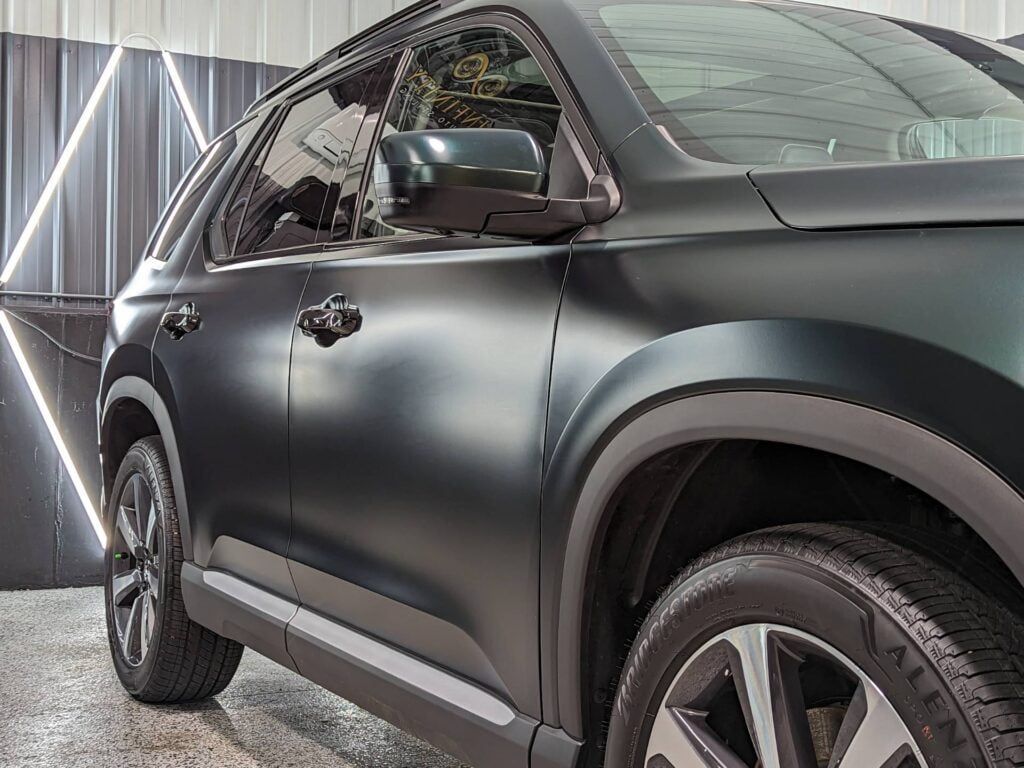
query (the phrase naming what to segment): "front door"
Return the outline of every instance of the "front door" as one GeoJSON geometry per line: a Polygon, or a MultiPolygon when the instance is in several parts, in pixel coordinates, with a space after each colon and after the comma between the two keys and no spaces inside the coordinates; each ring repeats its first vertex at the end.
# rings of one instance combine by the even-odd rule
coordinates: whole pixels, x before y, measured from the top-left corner
{"type": "MultiPolygon", "coordinates": [[[[336,224],[327,252],[315,263],[302,300],[303,307],[349,307],[351,335],[327,347],[295,330],[290,406],[293,519],[290,567],[302,604],[470,679],[539,720],[538,661],[539,515],[543,441],[554,328],[570,249],[568,243],[541,245],[464,237],[443,237],[397,232],[379,219],[372,185],[354,165],[346,189],[361,200],[357,222],[336,224]]],[[[491,27],[467,30],[415,48],[401,70],[383,121],[371,114],[361,144],[390,132],[460,126],[521,128],[531,131],[553,153],[568,131],[552,87],[524,44],[510,33],[491,27]]]]}

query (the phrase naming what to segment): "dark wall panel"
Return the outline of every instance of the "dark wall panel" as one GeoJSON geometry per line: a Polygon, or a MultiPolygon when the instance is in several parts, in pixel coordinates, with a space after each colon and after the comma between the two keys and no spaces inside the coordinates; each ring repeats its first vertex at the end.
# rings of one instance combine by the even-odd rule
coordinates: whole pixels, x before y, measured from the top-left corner
{"type": "MultiPolygon", "coordinates": [[[[98,583],[101,569],[100,550],[95,534],[6,339],[1,340],[0,358],[0,488],[0,516],[6,521],[0,543],[0,587],[64,585],[98,583]]],[[[64,312],[20,311],[9,313],[17,339],[93,499],[99,497],[99,474],[95,448],[96,418],[95,402],[99,369],[95,364],[68,356],[40,332],[16,319],[23,317],[66,346],[97,357],[100,353],[106,322],[105,313],[83,314],[64,312]]]]}
{"type": "MultiPolygon", "coordinates": [[[[67,347],[98,357],[106,327],[105,302],[16,296],[3,291],[112,296],[131,273],[171,192],[197,154],[159,53],[129,48],[14,277],[0,292],[0,307],[29,319],[67,347]]],[[[101,555],[96,538],[6,341],[0,336],[0,519],[0,588],[55,586],[100,583],[101,555]]],[[[112,51],[111,46],[2,33],[0,45],[0,261],[6,261],[112,51]]],[[[96,445],[96,396],[99,370],[95,364],[69,356],[35,330],[14,321],[16,333],[92,497],[98,507],[99,473],[96,445]]],[[[257,96],[291,71],[286,67],[175,55],[175,61],[209,140],[237,121],[257,96]]]]}

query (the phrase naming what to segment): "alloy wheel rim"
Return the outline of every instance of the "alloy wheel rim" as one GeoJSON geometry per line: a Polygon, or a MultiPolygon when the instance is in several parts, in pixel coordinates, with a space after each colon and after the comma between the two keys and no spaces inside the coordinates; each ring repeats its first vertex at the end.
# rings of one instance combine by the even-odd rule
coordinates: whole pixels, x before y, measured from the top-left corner
{"type": "Polygon", "coordinates": [[[645,768],[848,768],[925,768],[925,760],[898,712],[874,682],[859,667],[831,645],[807,633],[773,624],[751,624],[728,630],[712,639],[687,660],[669,687],[655,715],[644,763],[645,768]]]}
{"type": "Polygon", "coordinates": [[[124,487],[118,503],[111,545],[113,549],[113,561],[110,598],[117,638],[124,660],[132,667],[140,666],[148,654],[157,620],[159,603],[160,569],[159,519],[152,490],[142,473],[134,473],[124,487]]]}

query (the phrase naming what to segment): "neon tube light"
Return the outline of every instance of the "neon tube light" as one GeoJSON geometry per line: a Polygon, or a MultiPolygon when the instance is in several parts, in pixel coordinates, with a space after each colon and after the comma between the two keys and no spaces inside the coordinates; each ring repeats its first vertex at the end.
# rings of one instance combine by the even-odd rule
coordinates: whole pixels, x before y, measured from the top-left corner
{"type": "Polygon", "coordinates": [[[203,133],[196,114],[190,101],[172,56],[166,49],[161,49],[161,55],[180,106],[185,116],[187,124],[200,153],[204,152],[208,145],[203,133]]]}
{"type": "Polygon", "coordinates": [[[46,403],[45,399],[20,345],[5,311],[0,310],[0,326],[47,428],[56,446],[61,459],[85,510],[100,545],[105,548],[107,539],[105,530],[57,425],[46,403]]]}
{"type": "Polygon", "coordinates": [[[144,37],[158,47],[178,103],[185,117],[187,126],[200,153],[206,150],[208,145],[191,102],[172,56],[162,45],[146,35],[131,35],[115,48],[103,71],[48,180],[33,210],[0,275],[0,286],[8,284],[22,259],[29,243],[39,227],[42,217],[57,190],[71,160],[123,56],[125,43],[133,37],[144,37]]]}
{"type": "Polygon", "coordinates": [[[53,170],[0,276],[0,285],[8,283],[19,263],[31,239],[38,227],[43,214],[52,198],[105,91],[115,71],[123,53],[123,49],[119,45],[113,52],[98,81],[53,170]]]}

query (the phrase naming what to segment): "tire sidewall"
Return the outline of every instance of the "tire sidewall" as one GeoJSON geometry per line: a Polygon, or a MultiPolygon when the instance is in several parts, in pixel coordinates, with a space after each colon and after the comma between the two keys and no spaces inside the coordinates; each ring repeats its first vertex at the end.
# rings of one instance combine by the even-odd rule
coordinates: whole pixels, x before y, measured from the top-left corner
{"type": "Polygon", "coordinates": [[[134,696],[139,695],[146,686],[154,671],[163,630],[164,608],[166,604],[166,592],[170,585],[171,544],[168,540],[168,527],[166,523],[167,500],[164,495],[152,458],[143,447],[137,444],[131,448],[124,458],[116,476],[108,502],[107,519],[108,542],[104,557],[104,598],[108,639],[116,672],[125,688],[134,696]],[[126,484],[136,472],[142,474],[148,485],[153,498],[158,518],[158,535],[160,539],[160,555],[157,617],[148,652],[141,665],[132,666],[125,659],[118,640],[111,598],[114,548],[113,544],[117,512],[121,495],[126,484]]]}
{"type": "Polygon", "coordinates": [[[790,627],[818,637],[845,655],[872,679],[898,711],[929,765],[938,768],[981,768],[991,766],[956,697],[923,648],[895,615],[900,606],[885,604],[886,595],[871,595],[833,572],[790,557],[774,554],[749,554],[722,559],[692,574],[663,597],[643,626],[623,669],[612,713],[605,763],[609,768],[643,768],[648,735],[658,708],[682,665],[707,642],[727,630],[747,624],[764,623],[790,627]]]}

